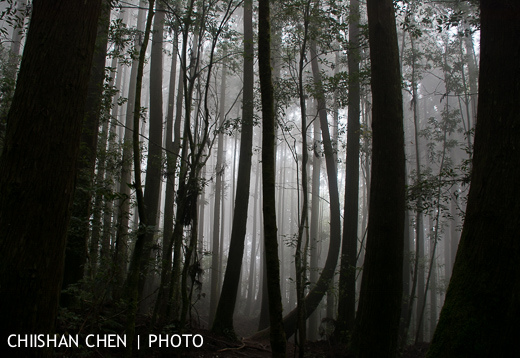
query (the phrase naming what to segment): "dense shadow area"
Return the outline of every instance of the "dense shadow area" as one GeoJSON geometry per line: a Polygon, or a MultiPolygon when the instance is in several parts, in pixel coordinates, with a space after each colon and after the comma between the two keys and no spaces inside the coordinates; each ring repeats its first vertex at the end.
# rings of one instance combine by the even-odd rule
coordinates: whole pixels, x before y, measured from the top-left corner
{"type": "MultiPolygon", "coordinates": [[[[133,348],[132,357],[255,357],[260,358],[272,356],[269,340],[253,340],[249,338],[243,338],[239,341],[233,341],[225,337],[215,334],[205,327],[192,327],[188,327],[180,331],[173,324],[160,329],[150,329],[151,323],[149,316],[139,316],[136,326],[136,334],[140,336],[141,347],[138,351],[136,341],[133,342],[133,348]],[[173,347],[171,343],[166,348],[164,342],[160,348],[157,342],[151,345],[147,343],[150,334],[164,337],[188,335],[189,348],[184,345],[186,341],[183,337],[182,343],[176,338],[170,341],[179,347],[173,347]],[[199,347],[194,347],[191,336],[200,335],[203,339],[203,344],[199,347]]],[[[94,324],[91,316],[79,311],[62,311],[58,320],[59,324],[57,334],[79,336],[80,347],[59,348],[55,349],[55,357],[125,357],[125,347],[86,347],[84,343],[86,338],[89,334],[100,335],[114,334],[122,336],[124,333],[125,315],[116,313],[117,307],[111,307],[100,315],[94,324]]],[[[355,357],[348,352],[348,347],[323,338],[323,341],[307,342],[305,346],[305,357],[355,357]]],[[[248,336],[255,332],[256,320],[239,316],[236,321],[237,332],[248,336]]],[[[429,345],[424,343],[418,345],[408,346],[403,353],[402,358],[424,358],[429,345]]],[[[287,344],[287,356],[292,357],[298,354],[292,337],[287,344]]],[[[205,326],[205,321],[202,317],[199,322],[205,326]]],[[[196,341],[198,346],[200,341],[196,341]]]]}

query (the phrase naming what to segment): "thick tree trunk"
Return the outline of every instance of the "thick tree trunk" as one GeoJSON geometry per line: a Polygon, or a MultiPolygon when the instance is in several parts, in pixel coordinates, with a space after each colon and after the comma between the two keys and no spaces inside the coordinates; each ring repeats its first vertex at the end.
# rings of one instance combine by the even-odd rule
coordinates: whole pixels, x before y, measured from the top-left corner
{"type": "Polygon", "coordinates": [[[516,108],[520,92],[520,44],[516,34],[520,33],[520,4],[516,1],[497,1],[481,0],[481,59],[479,84],[478,117],[476,128],[472,176],[465,221],[449,287],[436,331],[428,353],[428,357],[469,357],[520,356],[520,349],[516,343],[520,313],[520,241],[518,228],[520,215],[518,182],[520,178],[520,152],[518,146],[520,139],[520,115],[516,108]]]}
{"type": "MultiPolygon", "coordinates": [[[[0,314],[1,318],[0,335],[4,347],[8,334],[53,333],[63,273],[65,249],[82,125],[101,1],[52,1],[34,1],[32,18],[12,104],[9,112],[5,146],[0,161],[0,249],[2,256],[0,263],[0,314]]],[[[38,356],[52,356],[52,351],[38,351],[38,356]]]]}
{"type": "MultiPolygon", "coordinates": [[[[88,252],[87,245],[90,228],[90,221],[92,201],[92,189],[97,151],[99,125],[101,114],[101,110],[108,39],[108,30],[110,23],[110,6],[107,1],[103,1],[102,12],[99,20],[98,29],[86,103],[86,108],[81,137],[80,151],[77,166],[77,174],[70,225],[67,241],[63,282],[63,290],[80,281],[83,277],[88,252]]],[[[75,295],[69,292],[63,292],[60,297],[60,305],[65,308],[73,303],[75,295]]]]}
{"type": "Polygon", "coordinates": [[[367,0],[370,50],[372,77],[371,82],[373,103],[372,112],[372,128],[373,132],[372,151],[372,178],[370,190],[370,203],[366,251],[358,310],[352,340],[353,351],[360,357],[396,357],[399,324],[402,296],[402,276],[405,204],[405,161],[401,80],[394,9],[392,0],[367,0]]]}
{"type": "Polygon", "coordinates": [[[271,348],[273,357],[286,357],[286,339],[283,324],[282,313],[283,309],[281,300],[277,229],[276,220],[275,185],[275,128],[274,93],[272,80],[270,39],[271,35],[270,26],[270,6],[268,0],[259,0],[258,49],[259,69],[262,109],[262,173],[263,195],[264,236],[267,279],[267,289],[269,297],[270,333],[271,348]]]}
{"type": "Polygon", "coordinates": [[[359,69],[360,56],[359,47],[359,1],[351,0],[350,5],[349,28],[349,39],[350,45],[348,55],[349,79],[349,95],[347,139],[346,175],[345,190],[344,216],[343,235],[339,284],[339,300],[336,330],[341,341],[346,342],[354,326],[356,299],[355,295],[358,230],[359,184],[359,177],[360,125],[359,121],[360,115],[360,92],[359,69]]]}

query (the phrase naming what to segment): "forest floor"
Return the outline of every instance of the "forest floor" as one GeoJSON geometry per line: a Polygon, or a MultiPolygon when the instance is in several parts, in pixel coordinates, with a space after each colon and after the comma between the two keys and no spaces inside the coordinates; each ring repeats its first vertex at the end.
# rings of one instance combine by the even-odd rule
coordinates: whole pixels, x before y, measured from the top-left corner
{"type": "MultiPolygon", "coordinates": [[[[245,357],[252,358],[267,358],[272,356],[268,339],[262,341],[258,340],[249,340],[246,338],[239,342],[235,342],[214,334],[206,330],[193,331],[204,336],[204,346],[196,349],[186,350],[181,352],[176,349],[158,349],[149,351],[146,357],[197,357],[214,358],[218,357],[241,358],[245,357]]],[[[322,358],[343,357],[347,358],[355,356],[348,353],[347,347],[343,345],[334,345],[327,341],[323,340],[322,341],[308,342],[305,346],[305,351],[304,356],[307,358],[322,358]]],[[[401,357],[404,358],[425,358],[428,347],[427,343],[406,347],[401,357]]],[[[287,357],[298,357],[298,351],[293,342],[287,342],[287,357]]]]}
{"type": "MultiPolygon", "coordinates": [[[[149,324],[149,318],[140,316],[136,326],[136,334],[141,337],[141,349],[137,349],[135,341],[133,345],[132,357],[160,358],[165,357],[228,357],[232,358],[239,357],[263,358],[271,357],[269,339],[260,340],[244,338],[236,341],[215,334],[205,327],[204,321],[199,321],[201,328],[190,328],[183,331],[183,335],[201,335],[204,343],[199,347],[184,347],[184,342],[177,348],[163,346],[159,348],[157,344],[147,346],[144,342],[150,333],[149,324]]],[[[55,353],[55,357],[100,357],[111,358],[128,356],[126,350],[122,347],[117,348],[99,347],[88,348],[84,346],[77,348],[58,349],[55,353]]],[[[308,342],[305,346],[305,357],[311,358],[324,357],[351,357],[346,346],[337,344],[326,339],[313,342],[308,342]]],[[[252,335],[257,327],[256,320],[246,319],[237,319],[235,330],[239,333],[245,335],[252,335]]],[[[421,344],[413,346],[407,346],[401,358],[424,358],[429,344],[421,344]]],[[[291,339],[287,344],[287,357],[298,357],[298,351],[291,339]]],[[[57,333],[66,334],[80,333],[62,324],[57,333]]],[[[103,334],[116,333],[120,329],[108,330],[104,327],[103,334]]],[[[89,328],[81,330],[81,335],[86,338],[89,328]]],[[[170,336],[176,334],[171,330],[170,336]]],[[[99,335],[99,332],[91,332],[99,335]]],[[[164,338],[166,333],[162,332],[164,338]]]]}
{"type": "MultiPolygon", "coordinates": [[[[237,342],[218,336],[207,330],[191,330],[191,334],[201,334],[204,338],[204,343],[202,347],[198,348],[166,348],[150,347],[139,350],[134,349],[131,357],[145,358],[161,358],[165,357],[191,358],[223,358],[227,357],[232,358],[267,358],[272,356],[268,340],[254,340],[243,339],[237,342]]],[[[304,357],[310,358],[355,357],[349,354],[347,348],[342,345],[334,345],[326,341],[318,341],[314,342],[308,342],[305,347],[304,357]]],[[[125,350],[118,348],[100,348],[88,349],[84,348],[81,350],[69,350],[60,352],[56,352],[55,357],[103,357],[107,358],[126,357],[125,350]]],[[[408,346],[403,353],[402,358],[424,358],[429,344],[421,344],[414,346],[408,346]]],[[[287,357],[298,357],[298,351],[292,342],[288,342],[287,347],[287,357]]]]}

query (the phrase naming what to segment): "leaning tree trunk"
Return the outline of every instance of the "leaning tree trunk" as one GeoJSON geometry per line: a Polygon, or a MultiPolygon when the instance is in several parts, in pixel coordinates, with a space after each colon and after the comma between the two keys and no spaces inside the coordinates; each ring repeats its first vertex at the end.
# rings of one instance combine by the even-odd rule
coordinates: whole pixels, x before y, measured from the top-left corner
{"type": "Polygon", "coordinates": [[[517,342],[520,313],[520,239],[518,229],[520,225],[520,192],[518,185],[520,178],[520,151],[518,145],[520,141],[520,113],[515,109],[520,95],[520,44],[517,35],[520,31],[520,3],[516,1],[497,1],[481,0],[481,59],[479,84],[478,117],[476,126],[472,174],[465,221],[449,287],[436,331],[428,353],[428,357],[463,357],[520,356],[520,349],[517,342]]]}
{"type": "MultiPolygon", "coordinates": [[[[318,68],[316,45],[312,40],[310,46],[310,50],[312,61],[311,65],[314,78],[314,83],[317,89],[317,94],[318,110],[324,149],[330,197],[330,237],[328,253],[324,267],[316,284],[305,297],[305,318],[308,318],[318,306],[329,287],[334,276],[340,249],[341,239],[340,209],[336,168],[333,149],[327,119],[325,95],[322,85],[321,75],[318,68]]],[[[295,333],[297,326],[298,310],[295,308],[284,317],[284,327],[286,336],[289,337],[295,333]]],[[[258,338],[267,334],[269,329],[265,329],[252,336],[258,338]]]]}
{"type": "MultiPolygon", "coordinates": [[[[8,334],[53,334],[62,279],[67,232],[74,186],[81,131],[101,1],[42,1],[33,2],[33,13],[12,104],[8,115],[5,147],[0,158],[0,249],[2,255],[0,262],[0,336],[4,347],[8,334]]],[[[26,353],[43,357],[52,356],[51,350],[26,353]]]]}
{"type": "Polygon", "coordinates": [[[212,330],[221,333],[234,336],[233,317],[240,278],[246,232],[250,187],[251,163],[253,140],[254,102],[254,74],[253,70],[254,62],[252,15],[252,0],[245,0],[244,5],[244,55],[242,124],[241,128],[240,153],[233,219],[228,258],[220,299],[219,299],[212,330]]]}
{"type": "Polygon", "coordinates": [[[372,112],[372,178],[370,190],[370,202],[366,251],[357,316],[352,339],[352,347],[358,357],[396,357],[402,294],[402,280],[405,198],[405,162],[401,79],[394,9],[392,0],[367,0],[370,50],[372,77],[371,82],[373,103],[372,112]]]}

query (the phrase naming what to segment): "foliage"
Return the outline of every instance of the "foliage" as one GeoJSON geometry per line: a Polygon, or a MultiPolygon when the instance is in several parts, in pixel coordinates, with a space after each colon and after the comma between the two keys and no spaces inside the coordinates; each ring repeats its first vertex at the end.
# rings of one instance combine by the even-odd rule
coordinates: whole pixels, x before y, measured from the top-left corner
{"type": "Polygon", "coordinates": [[[14,0],[3,0],[2,3],[3,10],[0,13],[0,21],[8,26],[0,26],[0,45],[10,42],[10,36],[12,33],[12,31],[18,31],[23,34],[24,28],[25,19],[30,15],[31,9],[31,5],[26,5],[22,7],[20,1],[14,0]]]}
{"type": "Polygon", "coordinates": [[[20,59],[20,57],[12,54],[8,49],[1,45],[0,46],[0,153],[4,142],[5,129],[7,122],[7,117],[15,87],[16,79],[16,73],[20,59]]]}

